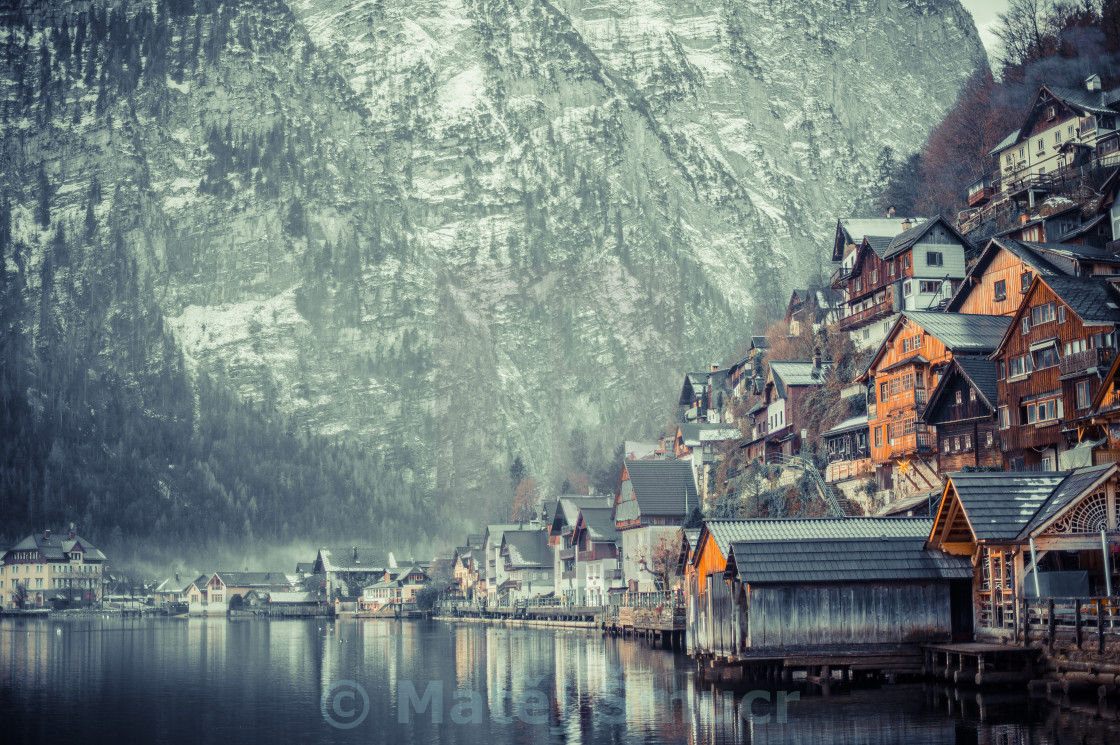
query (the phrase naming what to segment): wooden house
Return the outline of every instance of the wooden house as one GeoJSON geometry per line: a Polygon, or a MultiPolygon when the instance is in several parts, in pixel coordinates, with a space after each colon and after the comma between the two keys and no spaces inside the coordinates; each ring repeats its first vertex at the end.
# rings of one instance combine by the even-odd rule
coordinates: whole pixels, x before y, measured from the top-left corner
{"type": "Polygon", "coordinates": [[[837,291],[830,288],[810,289],[793,289],[785,314],[785,321],[790,336],[799,336],[806,328],[816,331],[823,325],[831,325],[839,320],[841,306],[843,302],[841,294],[837,291]]]}
{"type": "Polygon", "coordinates": [[[1032,469],[1055,470],[1061,467],[1060,457],[1084,436],[1083,424],[1091,421],[1089,407],[1100,386],[1100,378],[1115,358],[1115,327],[1120,321],[1120,294],[1108,283],[1097,279],[1060,276],[1036,276],[992,358],[997,362],[1000,437],[1006,462],[1012,470],[1032,469]]]}
{"type": "Polygon", "coordinates": [[[582,590],[573,600],[586,605],[605,605],[611,591],[620,590],[626,587],[621,565],[621,539],[613,521],[611,506],[601,507],[585,507],[580,509],[574,533],[573,545],[576,550],[582,590]]]}
{"type": "Polygon", "coordinates": [[[701,500],[706,500],[708,475],[715,462],[718,447],[727,441],[740,439],[742,434],[738,427],[731,424],[705,423],[684,423],[679,425],[674,440],[673,448],[676,459],[688,460],[692,465],[694,475],[701,500]]]}
{"type": "Polygon", "coordinates": [[[841,331],[848,332],[856,345],[873,347],[879,344],[891,327],[899,312],[905,310],[940,310],[951,297],[966,274],[966,252],[971,250],[971,244],[945,219],[939,216],[915,226],[909,226],[892,238],[867,236],[855,251],[851,267],[836,281],[842,281],[846,300],[838,326],[841,331]]]}
{"type": "Polygon", "coordinates": [[[995,362],[983,356],[956,355],[949,363],[919,418],[938,435],[937,455],[938,471],[943,474],[960,471],[966,468],[986,468],[1002,470],[1002,452],[999,439],[997,370],[995,362]]]}
{"type": "Polygon", "coordinates": [[[924,543],[932,522],[928,519],[898,518],[844,519],[708,520],[702,528],[686,572],[687,644],[690,655],[742,659],[828,652],[844,645],[848,652],[880,646],[913,645],[915,654],[919,642],[948,640],[953,629],[949,582],[971,579],[969,562],[926,549],[924,543]]]}
{"type": "Polygon", "coordinates": [[[1117,575],[1110,555],[1117,528],[1117,464],[1111,464],[1066,472],[1034,473],[958,473],[948,476],[945,494],[928,538],[927,546],[969,559],[976,568],[972,581],[972,603],[978,640],[1014,637],[1024,597],[1086,597],[1103,595],[1110,580],[1116,587],[1117,575]]]}
{"type": "Polygon", "coordinates": [[[802,413],[804,400],[809,391],[824,384],[826,376],[832,365],[831,361],[822,361],[818,352],[811,361],[770,361],[763,398],[766,408],[766,419],[765,450],[766,454],[778,453],[791,456],[800,452],[802,441],[802,430],[817,431],[817,422],[806,421],[802,413]]]}
{"type": "Polygon", "coordinates": [[[677,530],[700,504],[691,466],[686,460],[625,460],[615,498],[612,517],[622,542],[623,577],[633,591],[659,591],[653,566],[657,555],[668,548],[677,530]]]}
{"type": "Polygon", "coordinates": [[[999,189],[994,192],[993,199],[1015,199],[1031,207],[1054,188],[1054,174],[1066,168],[1090,165],[1101,157],[1097,152],[1098,140],[1106,139],[1116,128],[1117,91],[1102,92],[1100,77],[1093,75],[1085,80],[1083,87],[1075,89],[1049,85],[1041,86],[1024,115],[1022,124],[988,153],[999,165],[999,189]]]}
{"type": "Polygon", "coordinates": [[[551,594],[555,589],[552,554],[548,544],[548,531],[535,528],[504,531],[499,555],[505,566],[506,578],[498,587],[499,598],[522,599],[551,594]]]}
{"type": "Polygon", "coordinates": [[[728,369],[723,369],[713,364],[708,372],[686,373],[679,397],[678,403],[682,411],[680,420],[686,422],[696,422],[700,421],[719,422],[726,400],[730,397],[731,389],[728,369]]]}
{"type": "Polygon", "coordinates": [[[825,481],[841,491],[847,499],[862,502],[866,510],[870,505],[861,496],[865,483],[874,475],[874,465],[871,459],[868,418],[865,413],[845,420],[820,435],[828,461],[828,465],[824,473],[825,481]]]}
{"type": "Polygon", "coordinates": [[[921,311],[905,311],[874,355],[867,369],[858,379],[868,384],[868,414],[871,442],[871,458],[876,467],[876,479],[879,490],[891,489],[895,497],[907,496],[941,487],[941,478],[936,464],[937,446],[936,435],[920,417],[928,403],[928,393],[936,388],[945,369],[954,356],[961,354],[987,354],[996,348],[1010,323],[1007,317],[921,311]]]}
{"type": "Polygon", "coordinates": [[[345,547],[322,548],[318,551],[314,567],[314,573],[321,578],[321,587],[327,598],[332,601],[340,597],[356,597],[361,594],[363,587],[376,576],[380,576],[387,570],[396,568],[396,562],[392,553],[375,547],[345,547]]]}
{"type": "Polygon", "coordinates": [[[553,558],[553,571],[554,583],[557,594],[569,597],[577,597],[582,595],[585,589],[586,572],[579,566],[578,549],[576,545],[576,530],[581,509],[588,508],[611,508],[612,500],[609,496],[595,497],[572,495],[559,496],[552,511],[552,520],[549,526],[548,539],[553,558]]]}

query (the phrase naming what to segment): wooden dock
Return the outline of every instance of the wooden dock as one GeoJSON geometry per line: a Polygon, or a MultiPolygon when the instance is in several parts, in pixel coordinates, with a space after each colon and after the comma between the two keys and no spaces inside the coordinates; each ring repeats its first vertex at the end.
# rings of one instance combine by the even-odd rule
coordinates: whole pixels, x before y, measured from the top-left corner
{"type": "Polygon", "coordinates": [[[981,686],[992,685],[1024,684],[1034,678],[1038,664],[1039,650],[1029,647],[973,642],[924,645],[923,671],[927,676],[955,683],[981,686]]]}

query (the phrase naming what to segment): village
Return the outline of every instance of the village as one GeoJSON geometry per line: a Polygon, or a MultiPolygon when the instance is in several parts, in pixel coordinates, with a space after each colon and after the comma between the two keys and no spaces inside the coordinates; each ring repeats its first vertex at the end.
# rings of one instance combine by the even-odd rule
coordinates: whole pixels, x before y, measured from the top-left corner
{"type": "Polygon", "coordinates": [[[989,155],[998,168],[968,188],[968,209],[957,215],[840,218],[829,237],[834,271],[816,286],[793,290],[781,319],[751,341],[733,363],[682,373],[676,427],[656,441],[626,441],[618,486],[612,494],[563,494],[537,502],[525,520],[480,525],[449,553],[408,560],[381,546],[323,547],[302,563],[268,572],[220,571],[137,584],[113,576],[104,553],[74,530],[34,533],[5,551],[0,569],[0,604],[6,612],[89,607],[200,616],[435,617],[482,623],[530,623],[599,629],[687,652],[703,671],[724,680],[802,676],[825,687],[871,677],[925,675],[978,685],[1038,682],[1090,686],[1102,697],[1116,695],[1120,678],[1120,604],[1112,590],[1119,578],[1120,377],[1120,89],[1105,92],[1094,74],[1078,90],[1042,85],[1020,124],[989,155]]]}

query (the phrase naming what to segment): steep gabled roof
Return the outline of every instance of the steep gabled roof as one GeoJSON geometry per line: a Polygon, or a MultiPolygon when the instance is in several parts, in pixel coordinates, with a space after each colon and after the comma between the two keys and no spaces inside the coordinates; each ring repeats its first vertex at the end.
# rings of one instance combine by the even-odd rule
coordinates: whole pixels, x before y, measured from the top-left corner
{"type": "Polygon", "coordinates": [[[611,497],[607,496],[597,497],[578,495],[563,495],[557,498],[556,510],[551,523],[551,534],[560,535],[563,531],[565,525],[574,528],[579,516],[580,510],[586,507],[610,507],[611,497]]]}
{"type": "Polygon", "coordinates": [[[832,365],[830,360],[821,361],[821,366],[817,369],[812,361],[771,361],[768,365],[769,370],[768,377],[773,379],[777,393],[779,398],[786,398],[786,387],[811,386],[823,385],[825,379],[825,375],[832,365]]]}
{"type": "Polygon", "coordinates": [[[619,536],[612,516],[613,510],[609,507],[582,508],[581,515],[582,524],[591,539],[598,542],[613,541],[619,536]]]}
{"type": "MultiPolygon", "coordinates": [[[[1066,472],[1009,473],[1005,472],[963,472],[949,475],[948,479],[964,510],[975,537],[978,541],[1011,540],[1016,538],[1066,477],[1066,472]]],[[[944,501],[938,519],[949,503],[944,501]]]]}
{"type": "Polygon", "coordinates": [[[741,582],[752,585],[798,583],[863,582],[972,579],[973,568],[969,557],[953,556],[925,546],[925,537],[820,538],[777,541],[737,542],[731,546],[727,570],[736,574],[741,582]]]}
{"type": "Polygon", "coordinates": [[[641,515],[652,516],[685,516],[699,504],[691,463],[686,460],[643,460],[625,462],[624,466],[632,487],[641,515]]]}
{"type": "Polygon", "coordinates": [[[387,553],[380,549],[368,547],[334,547],[319,549],[319,555],[324,571],[328,572],[337,571],[372,571],[383,570],[397,567],[392,552],[387,553]]]}
{"type": "Polygon", "coordinates": [[[909,218],[899,216],[890,218],[857,218],[851,217],[838,219],[834,242],[832,261],[842,261],[844,247],[849,244],[861,245],[865,237],[871,236],[892,238],[903,231],[903,223],[908,220],[912,224],[923,222],[928,218],[917,217],[909,218]]]}
{"type": "Polygon", "coordinates": [[[1111,107],[1117,101],[1118,90],[1091,92],[1085,89],[1071,88],[1049,85],[1040,86],[1024,116],[1023,123],[1020,128],[1000,142],[988,155],[993,155],[1025,139],[1024,135],[1028,136],[1033,122],[1040,108],[1039,103],[1045,91],[1055,99],[1073,109],[1078,110],[1084,114],[1104,114],[1117,113],[1111,107]]]}
{"type": "Polygon", "coordinates": [[[1076,499],[1114,473],[1116,469],[1112,463],[1082,469],[1071,472],[1055,490],[1019,534],[1020,540],[1026,540],[1058,515],[1076,499]]]}
{"type": "Polygon", "coordinates": [[[888,260],[912,248],[936,225],[940,225],[947,229],[966,249],[971,250],[971,243],[965,238],[946,220],[939,214],[934,218],[911,228],[895,236],[891,241],[882,257],[888,260]]]}
{"type": "Polygon", "coordinates": [[[1017,142],[1021,129],[1016,129],[1011,132],[992,149],[986,154],[991,156],[1012,145],[1017,142]]]}
{"type": "Polygon", "coordinates": [[[548,546],[547,532],[537,529],[528,530],[509,530],[504,533],[503,540],[503,552],[508,551],[508,563],[515,568],[552,566],[552,558],[548,546]]]}
{"type": "Polygon", "coordinates": [[[927,405],[921,417],[924,421],[932,422],[934,413],[939,409],[942,399],[958,377],[962,377],[970,386],[976,390],[980,399],[989,409],[992,414],[998,409],[997,363],[983,356],[959,355],[954,356],[930,397],[927,405]]]}
{"type": "MultiPolygon", "coordinates": [[[[1036,278],[1035,282],[1042,281],[1076,314],[1085,325],[1109,325],[1120,322],[1120,294],[1108,281],[1086,277],[1049,276],[1036,278]]],[[[1023,307],[1027,307],[1027,301],[1034,290],[1033,285],[1023,303],[1023,307]]]]}
{"type": "Polygon", "coordinates": [[[946,313],[930,311],[904,310],[903,315],[916,323],[925,331],[936,338],[954,353],[988,353],[996,348],[1010,324],[1010,319],[1006,317],[977,314],[946,313]]]}

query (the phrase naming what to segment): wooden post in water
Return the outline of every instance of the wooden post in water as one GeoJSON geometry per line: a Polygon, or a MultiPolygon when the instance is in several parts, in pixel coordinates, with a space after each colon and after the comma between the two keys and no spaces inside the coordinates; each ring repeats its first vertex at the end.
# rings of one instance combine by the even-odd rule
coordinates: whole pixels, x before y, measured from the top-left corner
{"type": "Polygon", "coordinates": [[[1082,642],[1082,621],[1081,617],[1082,605],[1081,599],[1078,597],[1075,601],[1075,642],[1077,649],[1081,650],[1082,642]]]}
{"type": "Polygon", "coordinates": [[[1048,598],[1047,603],[1047,609],[1048,637],[1047,641],[1049,651],[1052,655],[1054,643],[1055,627],[1054,602],[1053,598],[1048,598]]]}

